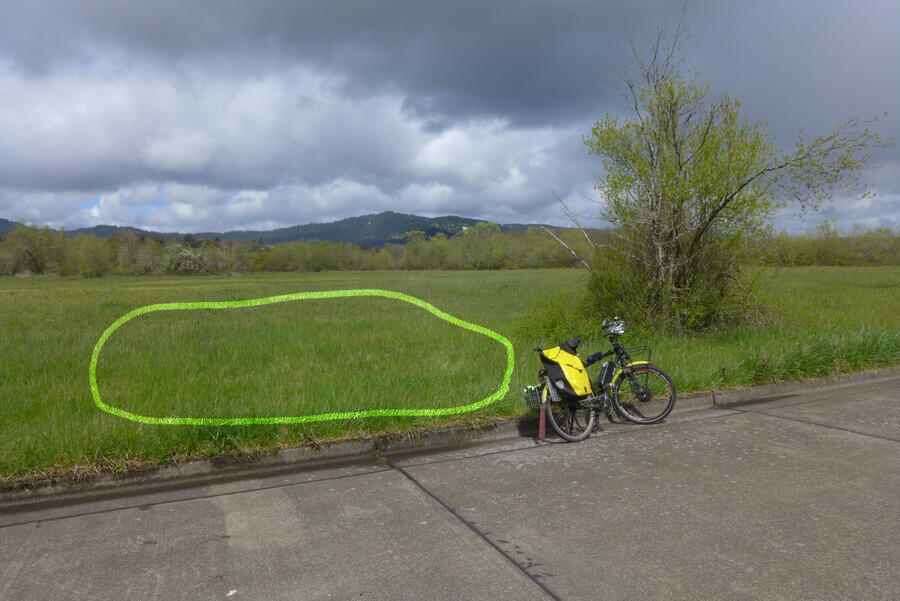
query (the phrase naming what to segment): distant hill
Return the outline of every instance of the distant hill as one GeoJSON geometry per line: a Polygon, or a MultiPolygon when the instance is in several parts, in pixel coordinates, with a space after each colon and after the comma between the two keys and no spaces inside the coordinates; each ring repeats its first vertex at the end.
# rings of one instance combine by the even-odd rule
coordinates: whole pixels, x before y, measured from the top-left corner
{"type": "Polygon", "coordinates": [[[477,224],[479,220],[453,216],[431,218],[390,212],[348,218],[328,223],[313,223],[266,231],[230,231],[222,233],[206,233],[194,234],[198,238],[218,238],[226,240],[260,240],[264,243],[273,244],[284,242],[320,240],[349,242],[364,246],[380,246],[390,242],[402,242],[408,232],[416,230],[422,231],[429,237],[441,233],[452,236],[465,228],[477,224]]]}
{"type": "MultiPolygon", "coordinates": [[[[336,241],[353,243],[365,247],[375,247],[390,243],[403,243],[408,232],[422,230],[428,238],[438,234],[452,236],[485,220],[455,216],[427,217],[388,211],[380,213],[348,218],[333,222],[304,224],[271,230],[235,230],[223,232],[204,232],[190,234],[196,239],[211,239],[245,241],[260,241],[265,244],[274,244],[297,241],[336,241]]],[[[68,235],[90,235],[107,238],[124,231],[131,231],[138,235],[149,236],[165,239],[180,239],[186,235],[182,233],[161,233],[129,227],[99,225],[94,227],[69,230],[68,235]]],[[[512,231],[527,229],[531,225],[521,224],[500,225],[503,230],[512,231]]]]}
{"type": "MultiPolygon", "coordinates": [[[[81,235],[91,235],[102,238],[108,238],[120,232],[131,231],[139,235],[150,236],[164,238],[180,239],[184,234],[174,234],[153,232],[131,227],[106,225],[99,225],[92,227],[65,231],[66,235],[70,236],[81,235]]],[[[24,225],[20,223],[0,218],[0,236],[18,227],[24,225]]]]}
{"type": "MultiPolygon", "coordinates": [[[[404,243],[409,232],[422,230],[429,238],[442,233],[449,237],[457,234],[464,229],[486,221],[456,216],[426,217],[389,211],[382,213],[359,216],[326,223],[313,223],[270,230],[235,230],[223,232],[205,232],[189,234],[197,240],[210,240],[260,241],[264,244],[274,244],[297,241],[334,241],[351,243],[365,247],[378,247],[390,243],[404,243]]],[[[139,236],[153,237],[163,240],[179,240],[188,234],[173,232],[158,232],[126,226],[98,225],[93,227],[67,230],[66,236],[90,235],[102,238],[109,238],[119,233],[132,232],[139,236]]],[[[506,224],[500,226],[503,231],[522,231],[536,224],[506,224]]],[[[18,226],[16,222],[0,219],[0,235],[18,226]]]]}
{"type": "Polygon", "coordinates": [[[0,237],[13,229],[20,224],[16,222],[10,221],[2,218],[0,218],[0,237]]]}

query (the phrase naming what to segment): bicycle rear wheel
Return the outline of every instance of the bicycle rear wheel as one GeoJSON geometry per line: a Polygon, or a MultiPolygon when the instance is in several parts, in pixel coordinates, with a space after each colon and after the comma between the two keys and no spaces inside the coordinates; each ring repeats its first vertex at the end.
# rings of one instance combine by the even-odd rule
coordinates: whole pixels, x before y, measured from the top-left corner
{"type": "Polygon", "coordinates": [[[577,400],[561,398],[549,383],[545,381],[541,390],[541,398],[546,409],[548,419],[554,431],[563,439],[570,442],[582,441],[591,435],[596,419],[596,412],[593,407],[586,407],[577,400]]]}
{"type": "Polygon", "coordinates": [[[620,414],[630,421],[640,424],[652,424],[660,422],[666,418],[673,409],[676,401],[676,389],[670,377],[659,369],[651,365],[640,365],[630,368],[615,382],[612,392],[612,401],[620,414]]]}

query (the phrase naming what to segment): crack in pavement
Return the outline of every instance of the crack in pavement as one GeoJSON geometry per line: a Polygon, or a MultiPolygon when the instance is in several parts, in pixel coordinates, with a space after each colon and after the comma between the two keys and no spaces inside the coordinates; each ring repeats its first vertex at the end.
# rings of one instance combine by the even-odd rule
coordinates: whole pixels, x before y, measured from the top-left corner
{"type": "Polygon", "coordinates": [[[465,526],[480,539],[505,559],[528,579],[542,590],[547,597],[555,601],[562,601],[562,598],[552,591],[549,587],[528,571],[527,567],[520,563],[495,543],[480,529],[474,524],[463,517],[451,506],[421,483],[402,467],[394,465],[388,460],[387,464],[402,475],[424,494],[435,502],[453,517],[465,526]]]}

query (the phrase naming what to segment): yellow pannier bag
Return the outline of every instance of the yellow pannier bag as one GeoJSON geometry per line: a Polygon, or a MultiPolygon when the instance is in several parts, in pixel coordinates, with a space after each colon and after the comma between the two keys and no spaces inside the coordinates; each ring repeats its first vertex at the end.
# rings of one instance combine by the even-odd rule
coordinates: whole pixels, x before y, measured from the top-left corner
{"type": "Polygon", "coordinates": [[[567,383],[574,393],[579,396],[586,396],[592,394],[592,388],[589,375],[586,367],[582,361],[577,355],[568,352],[557,346],[542,351],[542,355],[549,361],[558,365],[561,369],[564,377],[567,383]]]}

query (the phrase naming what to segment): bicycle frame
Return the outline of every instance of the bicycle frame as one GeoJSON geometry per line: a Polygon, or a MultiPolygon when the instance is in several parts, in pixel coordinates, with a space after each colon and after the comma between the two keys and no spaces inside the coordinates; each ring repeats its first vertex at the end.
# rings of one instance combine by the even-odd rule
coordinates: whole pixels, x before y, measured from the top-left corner
{"type": "MultiPolygon", "coordinates": [[[[625,348],[618,340],[618,336],[610,335],[608,338],[612,347],[610,351],[603,353],[594,359],[591,364],[598,363],[610,357],[614,357],[614,371],[608,382],[603,383],[603,376],[602,371],[592,383],[595,393],[575,401],[583,406],[592,406],[598,411],[606,411],[611,407],[608,395],[609,390],[613,388],[622,377],[628,374],[631,368],[642,365],[649,365],[651,361],[643,360],[633,361],[625,348]]],[[[548,377],[547,379],[548,386],[555,386],[548,377]]]]}
{"type": "Polygon", "coordinates": [[[626,349],[614,338],[610,338],[613,349],[603,354],[593,362],[598,362],[602,361],[608,357],[615,357],[615,370],[608,383],[604,384],[598,377],[596,384],[601,394],[606,392],[607,388],[612,387],[622,376],[626,374],[628,369],[640,365],[648,365],[651,361],[642,360],[632,361],[626,349]]]}

